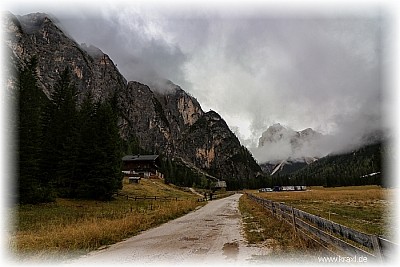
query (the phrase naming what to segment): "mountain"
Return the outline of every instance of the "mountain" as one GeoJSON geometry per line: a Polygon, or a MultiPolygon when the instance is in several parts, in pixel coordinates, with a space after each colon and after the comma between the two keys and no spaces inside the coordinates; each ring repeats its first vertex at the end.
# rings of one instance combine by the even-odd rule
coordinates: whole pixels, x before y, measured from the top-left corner
{"type": "Polygon", "coordinates": [[[318,143],[324,136],[310,128],[300,131],[295,131],[278,123],[268,127],[268,128],[259,139],[258,147],[253,152],[261,162],[260,165],[263,171],[264,172],[272,175],[278,172],[290,172],[298,169],[317,160],[321,155],[318,151],[318,143]]]}
{"type": "Polygon", "coordinates": [[[341,186],[374,185],[380,185],[384,187],[389,187],[394,186],[394,181],[387,180],[387,175],[384,166],[390,158],[390,152],[392,148],[388,143],[387,138],[373,143],[364,145],[349,152],[333,153],[319,159],[312,164],[308,164],[304,162],[292,162],[284,160],[275,165],[269,164],[262,164],[263,171],[269,173],[276,171],[273,175],[266,175],[260,187],[272,187],[278,185],[295,185],[318,186],[332,187],[341,186]]]}
{"type": "Polygon", "coordinates": [[[313,164],[307,165],[300,169],[291,173],[281,175],[281,180],[290,180],[294,184],[299,183],[309,185],[340,186],[372,184],[389,185],[390,181],[383,181],[381,178],[384,171],[381,164],[386,160],[384,155],[387,155],[386,149],[388,149],[382,141],[372,144],[368,144],[361,147],[350,152],[337,154],[332,154],[320,159],[313,164]]]}
{"type": "MultiPolygon", "coordinates": [[[[212,111],[205,113],[196,99],[178,86],[167,80],[155,90],[150,86],[134,81],[127,82],[109,56],[105,54],[98,48],[85,44],[79,45],[70,37],[61,30],[61,26],[56,23],[56,19],[42,13],[38,13],[21,16],[15,16],[10,13],[3,18],[3,27],[6,33],[6,47],[9,59],[9,69],[17,69],[25,64],[28,59],[35,56],[38,62],[37,71],[40,87],[48,98],[51,94],[52,89],[64,69],[68,67],[72,72],[72,79],[77,89],[80,102],[89,93],[95,101],[115,101],[119,111],[119,130],[121,138],[128,144],[134,143],[142,151],[162,154],[171,159],[181,159],[220,179],[224,179],[239,187],[243,179],[253,179],[262,172],[248,150],[242,146],[237,138],[230,130],[226,123],[217,113],[212,111]]],[[[7,90],[12,91],[16,81],[11,71],[7,71],[7,90]]]]}
{"type": "Polygon", "coordinates": [[[178,145],[178,149],[177,154],[182,155],[188,160],[195,163],[196,166],[206,170],[212,175],[229,179],[229,175],[238,179],[250,179],[257,176],[261,173],[261,169],[255,161],[250,153],[245,147],[241,145],[237,137],[230,130],[228,126],[218,113],[213,111],[209,111],[196,121],[193,125],[183,132],[183,137],[178,145]]]}
{"type": "Polygon", "coordinates": [[[303,147],[309,145],[323,135],[319,133],[310,128],[300,131],[295,131],[287,127],[285,127],[278,123],[276,123],[268,128],[262,135],[259,139],[258,147],[266,147],[274,143],[286,143],[290,145],[291,150],[294,154],[298,151],[303,149],[303,147]]]}
{"type": "Polygon", "coordinates": [[[26,60],[36,55],[38,62],[38,66],[37,71],[39,79],[39,83],[46,95],[49,96],[54,85],[62,71],[68,66],[74,74],[74,82],[82,98],[87,92],[91,92],[95,99],[106,99],[110,98],[112,94],[125,88],[127,83],[125,79],[120,73],[108,55],[99,52],[95,56],[91,55],[79,45],[60,30],[48,15],[41,13],[36,13],[23,16],[15,16],[9,13],[3,20],[6,36],[6,43],[10,51],[16,65],[24,65],[26,60]]]}
{"type": "Polygon", "coordinates": [[[324,136],[310,128],[305,129],[301,131],[295,131],[278,123],[272,125],[265,131],[259,139],[258,147],[255,152],[258,156],[258,158],[265,159],[259,164],[263,171],[263,172],[272,175],[279,173],[284,174],[290,173],[316,161],[319,155],[316,148],[318,142],[324,136]]]}

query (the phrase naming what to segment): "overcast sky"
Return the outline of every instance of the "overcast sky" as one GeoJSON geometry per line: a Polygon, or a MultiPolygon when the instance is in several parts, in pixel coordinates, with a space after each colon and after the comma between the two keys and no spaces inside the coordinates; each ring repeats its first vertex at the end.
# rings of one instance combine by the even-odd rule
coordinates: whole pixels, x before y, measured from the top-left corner
{"type": "Polygon", "coordinates": [[[107,2],[102,1],[84,5],[52,5],[44,3],[20,5],[10,4],[9,10],[15,14],[24,14],[38,11],[52,14],[60,21],[66,31],[79,43],[93,44],[109,55],[127,80],[136,80],[146,83],[162,78],[169,79],[197,98],[205,111],[210,109],[218,111],[245,146],[252,147],[256,146],[261,135],[271,124],[280,123],[298,131],[310,127],[325,134],[334,134],[340,137],[338,145],[346,145],[364,133],[382,127],[383,119],[382,107],[385,100],[385,85],[386,71],[391,65],[387,50],[389,23],[386,9],[373,4],[348,6],[339,4],[334,6],[308,7],[273,6],[249,1],[247,5],[236,3],[227,6],[223,0],[214,5],[195,5],[187,6],[172,3],[138,4],[116,1],[107,2]]]}

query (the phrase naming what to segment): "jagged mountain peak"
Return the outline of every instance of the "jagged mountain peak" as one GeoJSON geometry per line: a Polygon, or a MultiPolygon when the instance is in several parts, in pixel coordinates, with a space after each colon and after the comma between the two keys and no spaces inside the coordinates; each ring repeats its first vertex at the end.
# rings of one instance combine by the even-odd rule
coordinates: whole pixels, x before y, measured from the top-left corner
{"type": "Polygon", "coordinates": [[[17,16],[18,19],[21,24],[22,30],[26,33],[31,34],[38,33],[46,27],[50,27],[56,29],[60,33],[64,34],[64,32],[56,25],[60,23],[59,22],[55,17],[46,13],[42,13],[38,12],[36,13],[32,13],[21,16],[17,16]]]}
{"type": "Polygon", "coordinates": [[[300,137],[305,138],[313,138],[322,136],[322,134],[316,131],[311,128],[307,128],[303,130],[298,132],[300,136],[300,137]]]}
{"type": "Polygon", "coordinates": [[[102,53],[102,57],[93,58],[85,51],[72,39],[63,32],[55,23],[57,20],[44,13],[33,13],[22,16],[14,16],[10,13],[6,22],[7,44],[13,54],[17,65],[24,66],[25,62],[34,56],[36,56],[38,63],[37,71],[38,75],[38,82],[47,96],[51,95],[52,89],[60,74],[65,68],[69,68],[73,74],[74,83],[79,93],[81,99],[87,92],[91,92],[94,98],[102,100],[106,99],[111,95],[119,91],[126,86],[126,80],[120,73],[112,61],[106,54],[102,53]]]}
{"type": "Polygon", "coordinates": [[[119,129],[121,138],[145,151],[183,159],[213,176],[230,180],[249,178],[255,178],[261,170],[251,155],[241,144],[218,113],[214,111],[204,112],[196,98],[189,94],[179,86],[166,79],[155,78],[153,83],[147,85],[134,81],[127,82],[109,56],[93,45],[79,44],[63,32],[62,25],[56,25],[53,18],[43,13],[35,13],[17,17],[10,13],[4,25],[6,29],[6,46],[12,53],[14,69],[18,69],[33,56],[37,57],[37,73],[40,86],[47,96],[50,96],[54,85],[58,80],[62,71],[66,68],[71,69],[71,78],[81,98],[90,92],[95,101],[108,101],[116,99],[119,113],[119,129]]]}
{"type": "Polygon", "coordinates": [[[296,131],[288,127],[283,126],[279,123],[275,123],[267,128],[267,130],[263,132],[261,137],[259,139],[259,147],[267,146],[269,144],[287,140],[294,145],[298,144],[299,142],[306,141],[310,141],[311,139],[319,137],[323,135],[315,131],[311,128],[307,128],[300,131],[296,131]]]}
{"type": "Polygon", "coordinates": [[[279,123],[275,123],[267,128],[266,130],[259,139],[259,144],[257,149],[253,150],[253,153],[259,158],[261,163],[266,163],[275,164],[284,160],[288,160],[298,162],[311,162],[307,159],[316,158],[321,156],[317,149],[318,143],[324,135],[315,131],[311,127],[300,131],[296,131],[286,126],[284,126],[279,123]]]}
{"type": "Polygon", "coordinates": [[[52,21],[52,20],[48,14],[39,12],[35,12],[37,13],[31,13],[21,16],[17,16],[21,23],[22,23],[26,25],[39,26],[46,22],[48,22],[52,21]]]}
{"type": "Polygon", "coordinates": [[[296,134],[296,132],[290,128],[282,126],[280,123],[276,123],[268,127],[266,131],[262,133],[262,135],[259,139],[259,147],[262,147],[268,143],[274,143],[278,142],[283,139],[290,138],[294,137],[296,134]]]}

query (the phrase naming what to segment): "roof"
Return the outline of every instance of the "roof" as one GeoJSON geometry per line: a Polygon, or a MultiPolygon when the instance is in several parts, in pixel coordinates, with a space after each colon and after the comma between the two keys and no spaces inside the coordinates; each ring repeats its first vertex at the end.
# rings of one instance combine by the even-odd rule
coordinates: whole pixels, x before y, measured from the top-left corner
{"type": "Polygon", "coordinates": [[[215,187],[219,187],[224,188],[222,187],[227,187],[226,182],[227,181],[217,181],[215,187]]]}
{"type": "Polygon", "coordinates": [[[156,160],[159,156],[160,155],[127,155],[122,158],[122,161],[152,161],[156,160]]]}

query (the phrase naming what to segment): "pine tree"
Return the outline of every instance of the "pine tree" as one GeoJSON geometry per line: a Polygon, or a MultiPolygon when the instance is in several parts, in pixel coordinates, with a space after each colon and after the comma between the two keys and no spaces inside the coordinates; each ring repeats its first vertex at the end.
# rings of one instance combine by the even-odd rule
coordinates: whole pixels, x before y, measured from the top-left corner
{"type": "Polygon", "coordinates": [[[94,104],[90,94],[84,101],[81,107],[80,114],[80,144],[77,169],[77,178],[75,181],[75,197],[82,198],[109,200],[115,192],[122,187],[121,162],[120,163],[121,156],[119,143],[120,141],[117,124],[117,115],[110,103],[98,103],[94,104]]]}
{"type": "Polygon", "coordinates": [[[98,196],[100,198],[110,199],[111,197],[117,190],[122,188],[121,161],[121,154],[119,148],[120,137],[117,125],[118,117],[111,104],[106,102],[99,104],[97,110],[97,114],[96,129],[98,134],[99,144],[99,152],[97,158],[97,163],[99,164],[97,180],[97,190],[102,189],[98,196]]]}
{"type": "Polygon", "coordinates": [[[51,100],[46,106],[43,116],[43,139],[42,162],[41,166],[43,175],[49,178],[61,197],[70,197],[72,189],[72,182],[74,178],[77,161],[79,136],[77,126],[77,92],[75,87],[71,81],[71,72],[67,67],[61,74],[59,79],[53,88],[51,96],[51,100]]]}
{"type": "Polygon", "coordinates": [[[17,87],[18,101],[18,150],[17,155],[19,168],[18,183],[19,203],[36,203],[50,201],[53,199],[47,178],[41,175],[40,170],[41,143],[42,137],[41,117],[44,103],[46,97],[38,87],[36,69],[37,61],[35,57],[27,62],[25,67],[18,70],[18,83],[17,87]]]}

